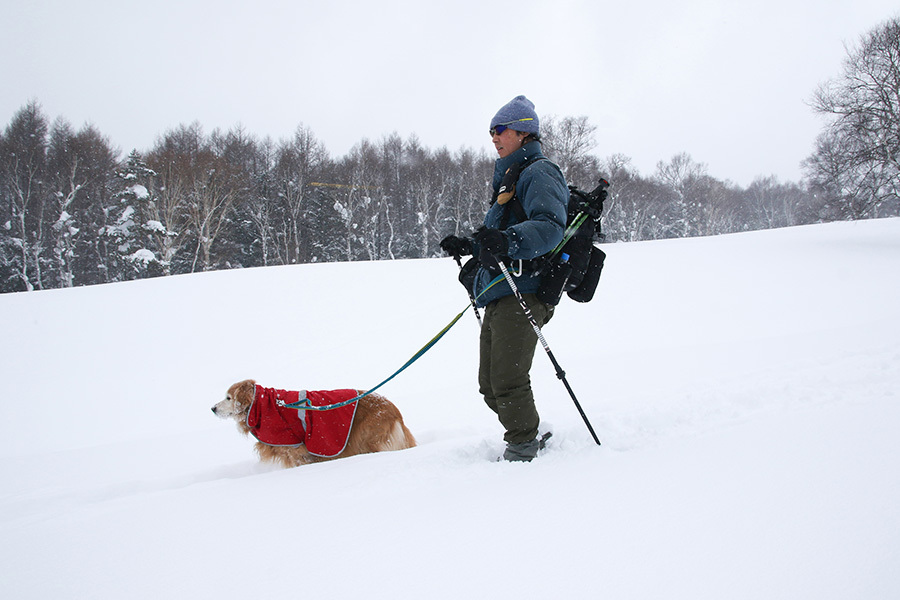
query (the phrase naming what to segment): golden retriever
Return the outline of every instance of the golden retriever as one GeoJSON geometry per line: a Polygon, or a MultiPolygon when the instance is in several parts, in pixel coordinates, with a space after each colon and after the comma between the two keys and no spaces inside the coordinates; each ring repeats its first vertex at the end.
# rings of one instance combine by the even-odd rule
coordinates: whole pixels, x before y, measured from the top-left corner
{"type": "MultiPolygon", "coordinates": [[[[308,451],[305,444],[293,445],[270,445],[257,440],[255,447],[261,461],[279,464],[286,468],[361,454],[405,449],[415,447],[417,442],[405,425],[401,414],[395,405],[381,395],[370,394],[358,400],[346,444],[339,454],[328,457],[315,455],[308,451]]],[[[235,420],[240,431],[246,435],[252,432],[248,422],[248,415],[257,396],[257,383],[253,380],[246,380],[230,386],[224,399],[211,409],[219,417],[225,419],[231,418],[235,420]]]]}

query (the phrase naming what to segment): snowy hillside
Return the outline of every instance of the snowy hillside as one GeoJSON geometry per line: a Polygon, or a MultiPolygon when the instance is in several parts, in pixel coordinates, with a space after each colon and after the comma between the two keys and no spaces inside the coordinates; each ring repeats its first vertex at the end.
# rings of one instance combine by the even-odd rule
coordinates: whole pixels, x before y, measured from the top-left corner
{"type": "Polygon", "coordinates": [[[900,219],[844,223],[708,238],[611,245],[598,296],[587,306],[566,300],[544,332],[604,445],[597,448],[540,348],[533,371],[538,408],[555,433],[551,449],[532,464],[497,463],[503,432],[476,393],[477,325],[468,313],[436,347],[381,390],[399,406],[420,445],[415,449],[283,470],[258,465],[250,441],[209,411],[231,383],[247,378],[285,389],[367,388],[391,374],[467,305],[452,259],[313,265],[209,273],[94,287],[0,296],[0,403],[0,597],[22,599],[448,598],[889,599],[900,595],[900,219]]]}

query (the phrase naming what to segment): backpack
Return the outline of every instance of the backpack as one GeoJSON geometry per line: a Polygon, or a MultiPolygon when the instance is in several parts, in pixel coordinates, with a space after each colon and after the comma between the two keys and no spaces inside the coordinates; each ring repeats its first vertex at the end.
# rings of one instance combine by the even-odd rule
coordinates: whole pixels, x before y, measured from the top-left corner
{"type": "MultiPolygon", "coordinates": [[[[604,201],[608,193],[609,182],[601,177],[597,187],[592,192],[584,192],[575,186],[569,185],[570,195],[567,210],[567,221],[563,240],[550,252],[534,261],[534,269],[542,278],[537,297],[546,304],[557,305],[564,293],[577,302],[589,302],[594,296],[606,255],[595,243],[601,240],[601,220],[604,201]]],[[[520,223],[527,218],[520,201],[514,194],[519,173],[532,163],[528,162],[519,168],[513,168],[506,174],[499,190],[499,203],[508,205],[510,210],[515,212],[520,223]]],[[[506,229],[503,223],[500,229],[506,229]]]]}

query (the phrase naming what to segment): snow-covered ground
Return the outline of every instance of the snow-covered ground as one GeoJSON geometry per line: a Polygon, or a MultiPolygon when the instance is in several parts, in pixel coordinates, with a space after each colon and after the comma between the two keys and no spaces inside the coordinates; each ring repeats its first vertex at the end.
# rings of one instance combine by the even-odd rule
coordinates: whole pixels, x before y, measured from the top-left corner
{"type": "Polygon", "coordinates": [[[472,598],[737,599],[895,599],[900,591],[900,219],[833,224],[708,238],[611,245],[597,297],[585,306],[566,300],[544,332],[604,445],[596,447],[542,350],[536,353],[533,377],[541,415],[555,432],[551,449],[532,464],[497,463],[503,433],[475,390],[477,325],[468,314],[426,355],[381,390],[398,405],[421,445],[414,449],[283,470],[258,465],[250,441],[209,411],[231,383],[246,378],[286,389],[368,388],[386,378],[467,305],[452,259],[312,265],[210,273],[103,286],[0,296],[0,407],[0,597],[14,599],[472,598]]]}

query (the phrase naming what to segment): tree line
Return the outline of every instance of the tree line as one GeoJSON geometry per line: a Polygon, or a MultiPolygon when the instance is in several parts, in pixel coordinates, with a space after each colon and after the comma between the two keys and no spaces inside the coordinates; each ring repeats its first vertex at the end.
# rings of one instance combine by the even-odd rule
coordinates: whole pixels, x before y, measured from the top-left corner
{"type": "MultiPolygon", "coordinates": [[[[68,287],[219,269],[320,262],[439,257],[438,241],[447,234],[469,234],[480,224],[490,196],[494,159],[483,151],[428,149],[413,136],[404,140],[394,133],[376,141],[362,140],[343,157],[332,157],[310,129],[300,125],[288,140],[260,139],[238,127],[205,133],[199,124],[181,125],[162,134],[151,149],[120,158],[108,139],[90,125],[76,131],[63,117],[50,122],[36,100],[19,109],[0,136],[0,292],[68,287]]],[[[895,19],[868,33],[848,55],[841,78],[819,87],[811,107],[830,119],[805,165],[806,180],[796,183],[760,176],[746,188],[710,176],[705,165],[682,153],[659,163],[652,176],[641,175],[625,155],[601,157],[594,155],[596,126],[586,117],[542,118],[544,154],[560,165],[569,183],[590,190],[602,175],[612,183],[603,221],[606,242],[712,235],[825,221],[899,215],[898,180],[900,169],[900,20],[895,19]]]]}

